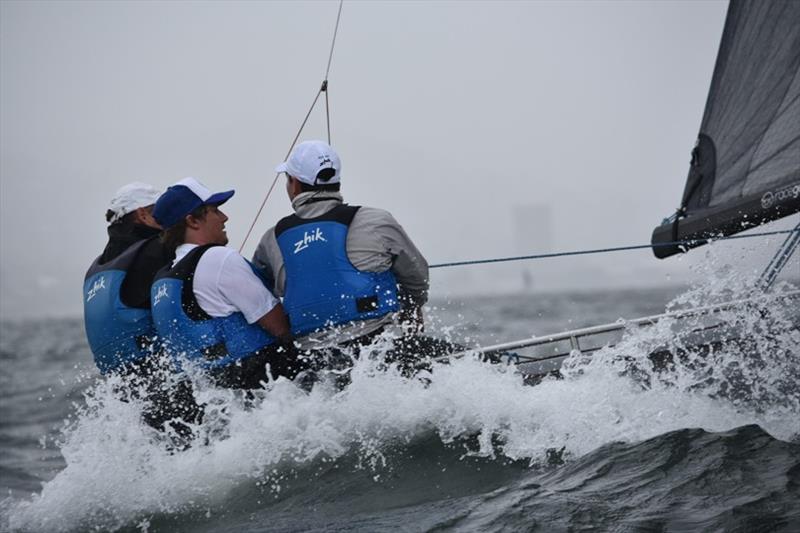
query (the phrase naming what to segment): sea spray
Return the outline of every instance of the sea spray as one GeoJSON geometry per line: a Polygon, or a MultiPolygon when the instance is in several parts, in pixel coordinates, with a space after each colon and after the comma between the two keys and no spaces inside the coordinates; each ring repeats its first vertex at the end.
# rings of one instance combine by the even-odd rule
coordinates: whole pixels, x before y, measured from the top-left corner
{"type": "MultiPolygon", "coordinates": [[[[563,379],[548,378],[535,387],[526,386],[512,366],[487,364],[471,357],[436,366],[428,373],[409,378],[377,358],[357,361],[350,372],[351,384],[343,390],[324,383],[307,392],[284,379],[271,383],[252,403],[236,392],[215,389],[198,380],[197,396],[213,408],[213,414],[200,428],[192,448],[176,454],[153,430],[139,421],[140,401],[120,401],[113,380],[103,380],[90,390],[84,406],[65,428],[59,443],[66,465],[34,498],[7,506],[10,529],[56,531],[127,528],[166,516],[204,516],[226,512],[241,492],[263,492],[263,501],[280,501],[295,480],[322,476],[345,467],[364,471],[378,487],[393,476],[393,469],[405,467],[409,451],[432,438],[457,451],[464,461],[521,462],[534,469],[545,468],[555,449],[568,464],[614,442],[635,443],[688,427],[717,432],[756,423],[781,440],[796,439],[799,409],[793,400],[781,402],[774,388],[785,385],[762,364],[752,371],[765,380],[752,396],[740,401],[722,392],[727,373],[709,381],[708,369],[698,370],[699,358],[665,368],[654,368],[648,354],[664,345],[687,348],[668,320],[654,327],[629,329],[621,343],[587,358],[575,354],[565,367],[563,379]]],[[[759,356],[769,358],[776,348],[797,355],[797,332],[789,324],[790,309],[774,304],[731,312],[724,320],[745,326],[759,356]]],[[[696,287],[673,306],[718,297],[710,288],[696,287]]],[[[743,354],[732,349],[715,352],[716,361],[729,362],[743,354]]]]}

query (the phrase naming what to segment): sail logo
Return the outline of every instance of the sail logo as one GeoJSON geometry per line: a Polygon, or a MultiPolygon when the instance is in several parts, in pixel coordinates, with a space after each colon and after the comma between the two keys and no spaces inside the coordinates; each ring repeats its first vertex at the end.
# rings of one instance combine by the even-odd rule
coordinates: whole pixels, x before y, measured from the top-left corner
{"type": "Polygon", "coordinates": [[[158,286],[156,293],[153,300],[153,306],[155,306],[164,298],[168,296],[167,285],[164,283],[158,286]]]}
{"type": "Polygon", "coordinates": [[[294,255],[309,247],[310,244],[314,242],[327,242],[323,235],[322,230],[318,227],[310,232],[305,231],[302,239],[294,243],[294,255]]]}
{"type": "Polygon", "coordinates": [[[86,301],[87,303],[93,299],[97,294],[101,290],[106,288],[105,282],[105,278],[106,277],[102,276],[93,282],[92,288],[87,291],[87,297],[86,301]]]}
{"type": "Polygon", "coordinates": [[[793,184],[795,185],[788,186],[776,192],[768,191],[761,197],[761,205],[763,209],[767,209],[771,207],[776,203],[790,199],[797,199],[800,195],[800,184],[793,184]]]}

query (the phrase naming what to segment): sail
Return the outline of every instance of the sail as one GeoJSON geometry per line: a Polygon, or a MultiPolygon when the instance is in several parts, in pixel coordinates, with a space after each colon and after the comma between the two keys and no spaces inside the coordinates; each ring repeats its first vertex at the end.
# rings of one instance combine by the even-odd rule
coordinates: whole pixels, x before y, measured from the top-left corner
{"type": "Polygon", "coordinates": [[[673,218],[666,220],[652,232],[655,257],[664,258],[705,243],[703,239],[732,234],[800,211],[800,1],[785,0],[759,1],[732,0],[729,7],[706,106],[679,210],[673,218]],[[663,243],[699,239],[690,245],[670,246],[663,243]]]}

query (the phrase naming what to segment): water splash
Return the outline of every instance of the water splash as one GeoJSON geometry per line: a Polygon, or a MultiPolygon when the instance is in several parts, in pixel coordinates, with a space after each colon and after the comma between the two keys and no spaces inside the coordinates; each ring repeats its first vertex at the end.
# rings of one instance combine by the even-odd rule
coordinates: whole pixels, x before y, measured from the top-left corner
{"type": "MultiPolygon", "coordinates": [[[[729,311],[714,318],[744,335],[746,342],[724,344],[705,354],[691,350],[691,337],[678,331],[676,322],[664,321],[654,327],[629,330],[619,345],[601,350],[590,359],[576,355],[566,362],[563,379],[548,378],[535,387],[526,386],[513,368],[465,358],[410,379],[378,360],[358,360],[351,372],[351,384],[343,391],[323,383],[307,393],[285,379],[271,383],[254,404],[238,394],[199,383],[197,394],[210,408],[195,445],[185,452],[173,453],[151,429],[140,422],[140,402],[122,402],[114,392],[115,380],[100,381],[86,396],[85,405],[65,428],[59,445],[67,466],[30,501],[13,502],[8,510],[10,529],[60,531],[96,528],[112,530],[148,523],[152,516],[216,512],[242,486],[256,486],[279,498],[285,479],[306,473],[321,464],[334,464],[345,459],[379,479],[390,472],[396,455],[413,442],[434,437],[470,456],[527,462],[533,466],[546,464],[554,449],[565,459],[580,457],[610,442],[637,442],[674,430],[697,427],[715,432],[756,423],[778,439],[791,440],[800,436],[800,401],[796,390],[800,337],[792,321],[794,310],[776,302],[729,311]],[[670,365],[658,367],[648,354],[665,348],[681,355],[670,365]]],[[[670,309],[716,301],[750,290],[746,282],[729,279],[692,288],[669,304],[670,309]]]]}

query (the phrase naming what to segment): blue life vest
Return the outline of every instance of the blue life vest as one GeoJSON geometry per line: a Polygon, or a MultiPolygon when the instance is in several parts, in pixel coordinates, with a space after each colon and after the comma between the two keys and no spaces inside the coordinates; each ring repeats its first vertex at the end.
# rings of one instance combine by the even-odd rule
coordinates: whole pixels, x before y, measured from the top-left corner
{"type": "Polygon", "coordinates": [[[140,252],[149,239],[145,239],[132,245],[117,257],[103,264],[99,264],[100,256],[93,262],[86,274],[84,285],[84,319],[87,338],[97,366],[102,373],[107,373],[127,364],[140,360],[152,353],[152,347],[156,333],[149,309],[126,306],[121,300],[121,287],[129,270],[140,252]]]}
{"type": "Polygon", "coordinates": [[[208,249],[216,245],[212,244],[195,248],[171,268],[164,269],[158,273],[151,289],[151,300],[152,314],[157,332],[179,365],[182,359],[194,362],[205,368],[220,368],[258,354],[260,350],[275,343],[276,339],[257,324],[249,324],[242,313],[238,312],[226,317],[211,317],[200,307],[193,290],[193,278],[199,260],[208,249]]]}
{"type": "Polygon", "coordinates": [[[284,309],[288,313],[293,335],[299,336],[323,329],[355,321],[380,317],[399,309],[396,278],[390,270],[381,273],[359,271],[349,260],[346,249],[346,243],[349,227],[359,206],[339,205],[318,217],[304,220],[295,214],[284,218],[276,225],[275,232],[286,270],[284,309]]]}

